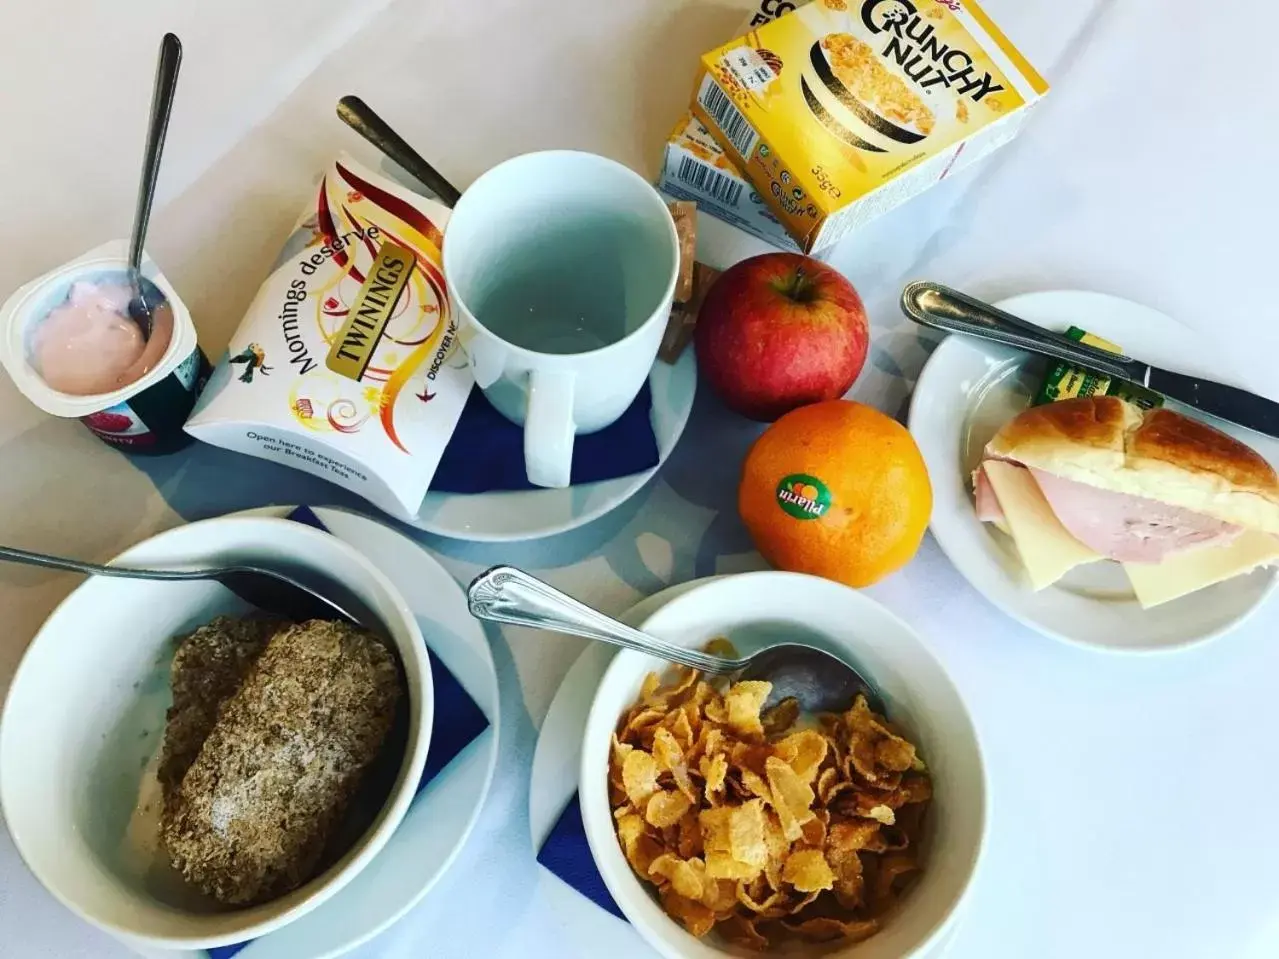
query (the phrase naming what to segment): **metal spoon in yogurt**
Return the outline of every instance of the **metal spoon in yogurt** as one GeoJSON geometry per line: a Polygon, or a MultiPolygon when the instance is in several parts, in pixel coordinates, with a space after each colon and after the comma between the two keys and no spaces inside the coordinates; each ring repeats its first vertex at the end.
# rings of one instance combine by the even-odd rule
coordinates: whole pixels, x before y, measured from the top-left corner
{"type": "Polygon", "coordinates": [[[174,33],[165,33],[160,47],[142,170],[128,257],[129,270],[133,291],[128,306],[128,314],[137,323],[145,338],[150,338],[153,325],[153,311],[159,305],[148,301],[147,284],[142,281],[141,261],[173,100],[182,53],[181,43],[174,33]]]}

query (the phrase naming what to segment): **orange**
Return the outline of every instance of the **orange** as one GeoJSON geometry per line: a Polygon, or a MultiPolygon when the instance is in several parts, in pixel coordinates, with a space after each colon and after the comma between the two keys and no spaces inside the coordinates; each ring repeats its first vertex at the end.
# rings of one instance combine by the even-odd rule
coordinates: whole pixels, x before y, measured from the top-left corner
{"type": "Polygon", "coordinates": [[[905,565],[916,553],[928,524],[932,503],[932,491],[925,463],[910,433],[892,418],[864,404],[843,400],[833,400],[802,407],[782,416],[756,440],[744,462],[738,496],[739,513],[759,552],[776,568],[817,575],[857,587],[868,586],[905,565]]]}

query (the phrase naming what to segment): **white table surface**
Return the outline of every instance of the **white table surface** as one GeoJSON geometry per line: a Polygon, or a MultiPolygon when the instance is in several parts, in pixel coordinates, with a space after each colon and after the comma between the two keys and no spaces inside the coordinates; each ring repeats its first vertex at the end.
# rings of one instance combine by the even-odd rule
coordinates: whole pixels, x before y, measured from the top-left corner
{"type": "MultiPolygon", "coordinates": [[[[504,156],[548,146],[593,149],[655,174],[662,141],[687,100],[696,55],[734,32],[747,0],[494,0],[480,5],[417,0],[224,0],[217,4],[62,2],[5,6],[0,16],[0,182],[5,183],[0,292],[128,228],[155,47],[164,28],[184,37],[186,56],[149,248],[191,305],[206,351],[221,351],[324,162],[340,147],[374,159],[332,115],[338,95],[360,93],[461,186],[504,156]]],[[[1279,827],[1273,732],[1279,724],[1279,610],[1274,605],[1208,649],[1161,658],[1113,658],[1067,647],[1026,631],[983,601],[928,540],[912,565],[870,592],[926,634],[967,698],[984,739],[994,797],[986,866],[949,957],[1279,956],[1279,827]]],[[[1235,7],[1223,16],[1189,0],[986,2],[987,9],[1055,87],[1019,140],[992,160],[887,216],[829,256],[861,289],[874,324],[873,356],[853,395],[897,414],[928,351],[894,306],[903,282],[925,275],[989,298],[1035,289],[1090,288],[1145,302],[1214,337],[1234,365],[1222,375],[1273,395],[1272,361],[1279,354],[1270,230],[1279,217],[1272,153],[1275,102],[1262,8],[1235,7]]],[[[408,919],[359,951],[360,956],[651,956],[632,930],[586,903],[553,898],[527,847],[527,772],[538,725],[579,641],[493,634],[506,716],[501,770],[480,826],[455,869],[408,919]]],[[[0,382],[0,542],[101,559],[156,531],[196,518],[269,502],[342,501],[330,487],[299,474],[205,447],[153,462],[123,458],[74,423],[51,420],[24,403],[6,378],[0,382]]],[[[674,581],[759,566],[732,508],[738,462],[755,431],[702,394],[684,443],[654,483],[623,508],[579,532],[507,549],[422,539],[461,580],[496,560],[517,562],[614,612],[674,581]]],[[[25,871],[5,833],[0,833],[0,953],[7,957],[126,957],[126,950],[61,909],[25,871]]],[[[0,692],[41,619],[75,584],[71,576],[0,568],[0,692]]],[[[722,264],[762,248],[727,229],[703,228],[702,258],[722,264]]]]}

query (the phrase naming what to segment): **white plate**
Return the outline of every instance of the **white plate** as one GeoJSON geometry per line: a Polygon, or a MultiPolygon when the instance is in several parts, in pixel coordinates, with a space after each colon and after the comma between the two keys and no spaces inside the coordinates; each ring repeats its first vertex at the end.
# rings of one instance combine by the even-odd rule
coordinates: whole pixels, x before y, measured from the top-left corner
{"type": "MultiPolygon", "coordinates": [[[[1028,585],[1011,539],[976,518],[969,481],[986,443],[1003,423],[1027,406],[1047,366],[1045,359],[969,337],[954,335],[944,340],[927,362],[916,385],[910,411],[910,428],[926,460],[935,492],[931,530],[946,555],[975,588],[1010,616],[1044,634],[1088,647],[1129,652],[1161,651],[1182,648],[1223,634],[1253,612],[1273,590],[1277,577],[1273,570],[1256,571],[1150,610],[1141,609],[1119,564],[1104,561],[1077,568],[1053,586],[1036,593],[1028,585]]],[[[1057,332],[1074,324],[1113,342],[1132,354],[1157,366],[1228,380],[1228,374],[1214,360],[1212,344],[1160,312],[1122,299],[1095,293],[1064,291],[1021,295],[996,304],[1003,310],[1057,332]]],[[[1259,435],[1214,421],[1275,463],[1279,460],[1279,443],[1259,435]]],[[[1194,413],[1176,404],[1168,404],[1181,412],[1194,413]]]]}
{"type": "Polygon", "coordinates": [[[690,346],[673,366],[659,360],[654,365],[649,380],[652,399],[651,418],[659,453],[658,465],[639,474],[562,489],[544,489],[467,494],[427,493],[416,517],[411,522],[419,528],[442,536],[481,542],[500,542],[539,538],[570,530],[596,519],[627,500],[652,477],[671,454],[687,423],[696,391],[696,363],[690,346]]]}
{"type": "MultiPolygon", "coordinates": [[[[238,954],[236,959],[327,959],[351,950],[386,929],[420,901],[447,870],[473,830],[491,785],[498,755],[499,704],[495,664],[483,630],[469,612],[464,593],[452,576],[411,539],[371,519],[338,509],[317,508],[313,510],[331,533],[358,549],[392,580],[416,615],[428,647],[445,664],[489,720],[489,728],[475,739],[422,791],[383,850],[352,882],[317,909],[279,930],[255,940],[238,954]]],[[[131,943],[140,954],[161,959],[204,955],[141,949],[131,943]]],[[[247,512],[269,515],[286,515],[292,507],[275,507],[247,512]]]]}

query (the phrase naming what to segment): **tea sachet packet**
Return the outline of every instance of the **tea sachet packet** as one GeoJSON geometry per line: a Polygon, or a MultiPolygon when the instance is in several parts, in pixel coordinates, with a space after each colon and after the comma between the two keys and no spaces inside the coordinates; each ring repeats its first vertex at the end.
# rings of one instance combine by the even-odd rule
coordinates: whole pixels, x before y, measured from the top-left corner
{"type": "Polygon", "coordinates": [[[400,519],[415,515],[461,415],[474,379],[457,344],[457,320],[451,311],[440,266],[442,235],[450,210],[342,156],[329,166],[229,344],[186,427],[189,434],[212,444],[293,466],[338,483],[400,519]]]}

